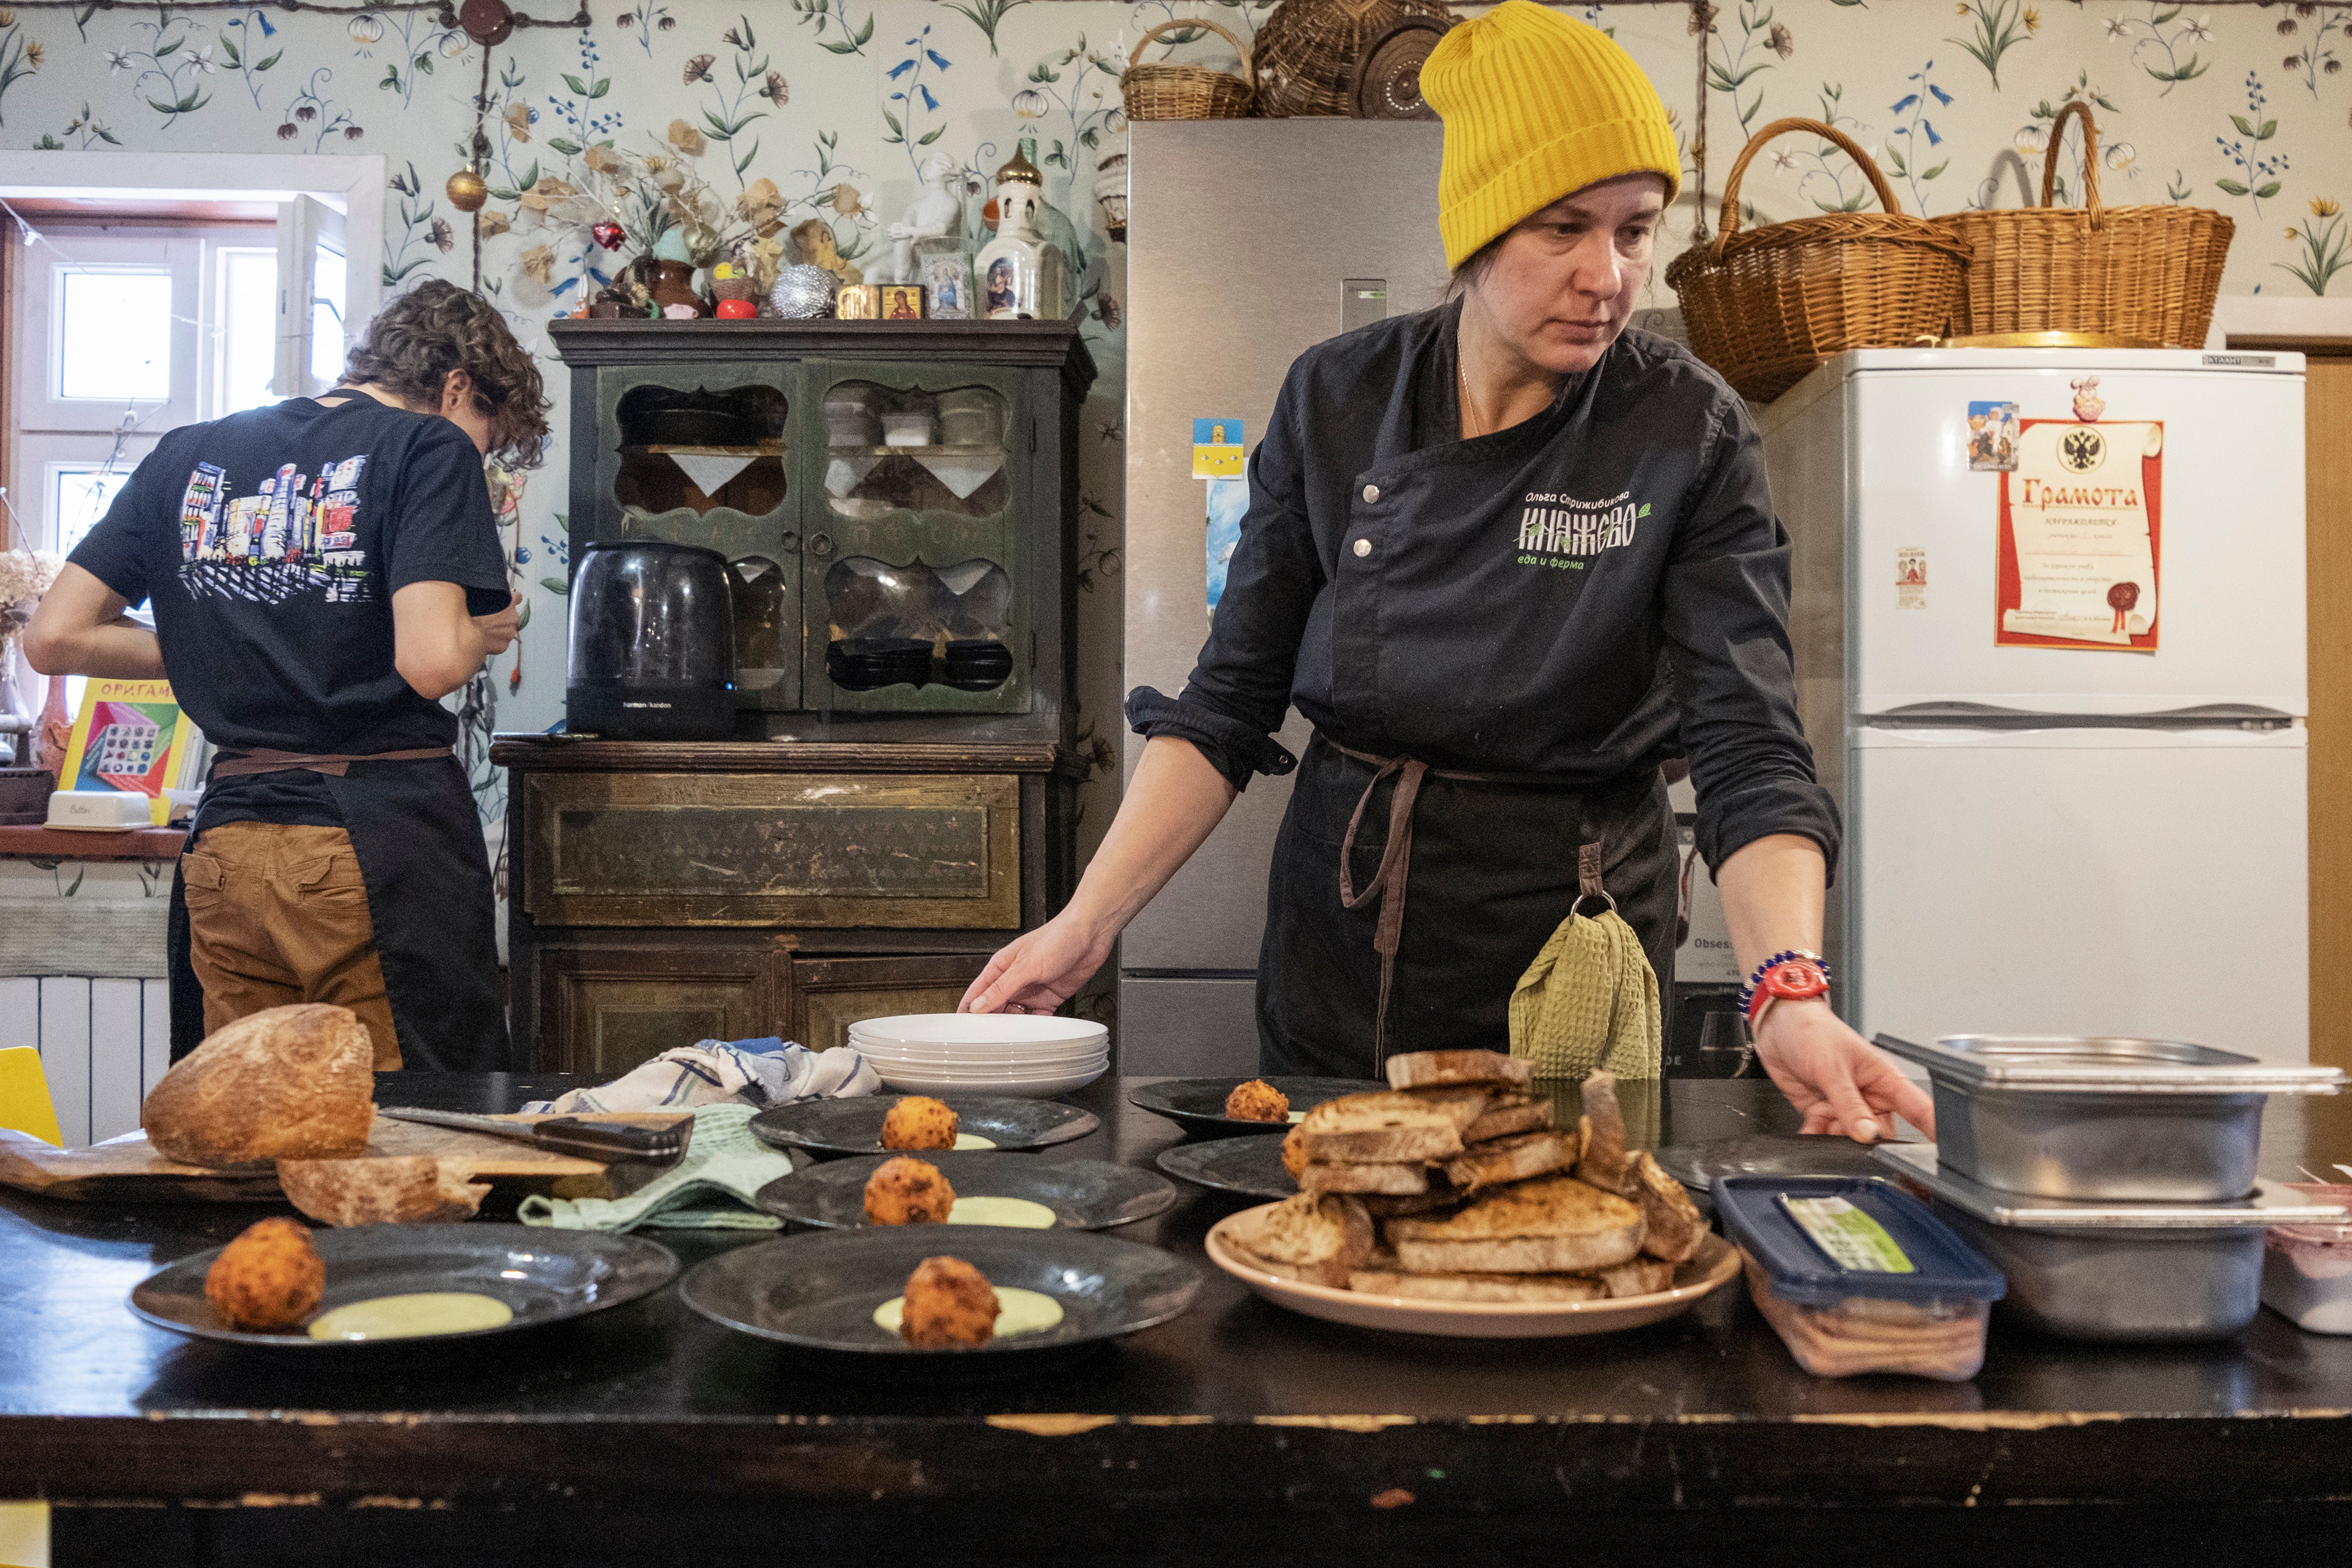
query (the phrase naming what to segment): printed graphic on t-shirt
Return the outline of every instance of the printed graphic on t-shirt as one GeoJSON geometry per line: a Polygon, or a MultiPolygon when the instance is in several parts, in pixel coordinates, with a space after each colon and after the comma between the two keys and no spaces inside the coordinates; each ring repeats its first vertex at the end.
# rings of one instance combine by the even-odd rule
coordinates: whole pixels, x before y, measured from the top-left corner
{"type": "Polygon", "coordinates": [[[1516,545],[1517,563],[1581,570],[1601,551],[1632,544],[1641,521],[1652,510],[1649,503],[1635,503],[1627,492],[1596,503],[1558,494],[1528,494],[1516,545]]]}
{"type": "Polygon", "coordinates": [[[193,598],[216,593],[274,605],[298,594],[320,593],[327,603],[367,603],[374,598],[374,575],[366,551],[357,547],[358,483],[367,457],[359,454],[328,465],[315,476],[285,463],[250,495],[234,496],[230,476],[218,465],[200,462],[192,472],[181,505],[182,583],[193,598]]]}

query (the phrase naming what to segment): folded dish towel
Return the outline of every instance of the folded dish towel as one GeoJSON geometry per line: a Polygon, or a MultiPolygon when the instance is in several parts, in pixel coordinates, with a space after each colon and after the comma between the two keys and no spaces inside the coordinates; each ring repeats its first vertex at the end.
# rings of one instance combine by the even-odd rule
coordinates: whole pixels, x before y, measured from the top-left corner
{"type": "Polygon", "coordinates": [[[1580,896],[1517,983],[1508,1006],[1510,1053],[1533,1061],[1537,1078],[1580,1081],[1598,1069],[1611,1071],[1625,1081],[1654,1080],[1661,1076],[1662,1030],[1659,982],[1633,928],[1619,915],[1601,887],[1601,845],[1582,845],[1580,855],[1580,896]],[[1578,912],[1588,898],[1606,904],[1596,917],[1578,912]]]}
{"type": "Polygon", "coordinates": [[[730,1042],[710,1040],[663,1052],[611,1082],[591,1089],[572,1090],[551,1101],[526,1103],[522,1111],[559,1113],[681,1109],[718,1103],[746,1103],[757,1107],[814,1098],[850,1097],[876,1093],[882,1085],[875,1071],[858,1052],[845,1046],[821,1052],[772,1037],[730,1042]]]}
{"type": "Polygon", "coordinates": [[[747,1127],[757,1108],[738,1103],[702,1105],[694,1110],[694,1129],[688,1151],[674,1166],[638,1191],[624,1198],[551,1198],[533,1193],[519,1205],[518,1218],[526,1225],[582,1230],[625,1231],[640,1226],[677,1228],[780,1228],[782,1220],[756,1210],[752,1202],[760,1187],[793,1169],[789,1155],[761,1144],[747,1127]]]}

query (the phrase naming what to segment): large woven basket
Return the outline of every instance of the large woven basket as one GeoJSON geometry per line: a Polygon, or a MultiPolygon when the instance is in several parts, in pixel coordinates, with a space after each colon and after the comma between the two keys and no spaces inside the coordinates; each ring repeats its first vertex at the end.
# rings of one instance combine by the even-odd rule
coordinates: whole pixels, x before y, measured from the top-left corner
{"type": "Polygon", "coordinates": [[[1925,219],[1906,215],[1881,172],[1864,150],[1838,130],[1815,120],[1791,117],[1769,123],[1752,138],[1728,172],[1718,234],[1710,243],[1687,249],[1667,268],[1666,280],[1676,290],[1692,349],[1746,398],[1761,403],[1780,395],[1818,364],[1851,348],[1908,346],[1923,336],[1941,334],[1962,284],[1967,247],[1925,219]],[[1740,231],[1738,198],[1742,174],[1767,141],[1791,131],[1813,134],[1838,145],[1869,178],[1884,212],[1841,212],[1740,231]]]}
{"type": "Polygon", "coordinates": [[[1256,30],[1253,58],[1259,88],[1253,113],[1261,118],[1348,116],[1356,113],[1356,78],[1359,60],[1367,47],[1408,16],[1423,16],[1449,28],[1454,20],[1443,0],[1282,0],[1256,30]]]}
{"type": "Polygon", "coordinates": [[[1230,30],[1203,17],[1166,21],[1145,31],[1131,53],[1129,64],[1120,78],[1124,110],[1129,120],[1191,120],[1247,118],[1256,90],[1249,47],[1230,30]],[[1203,29],[1217,34],[1233,47],[1242,64],[1243,76],[1188,64],[1139,63],[1143,48],[1162,34],[1183,29],[1203,29]]]}
{"type": "Polygon", "coordinates": [[[2067,104],[2052,125],[2039,208],[1961,212],[1932,221],[1971,250],[1967,283],[1952,313],[1955,337],[2053,331],[2095,334],[2152,346],[2199,347],[2205,340],[2234,226],[2232,219],[2210,209],[2162,205],[2105,208],[2099,194],[2097,129],[2085,102],[2067,104]],[[2083,209],[2052,206],[2064,127],[2077,114],[2083,127],[2083,209]]]}

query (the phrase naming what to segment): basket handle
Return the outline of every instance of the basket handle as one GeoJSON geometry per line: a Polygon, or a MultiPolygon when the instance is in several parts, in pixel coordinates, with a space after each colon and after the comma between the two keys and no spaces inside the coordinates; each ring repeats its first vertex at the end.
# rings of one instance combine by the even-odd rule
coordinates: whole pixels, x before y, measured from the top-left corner
{"type": "Polygon", "coordinates": [[[2064,128],[2070,117],[2078,116],[2082,120],[2084,142],[2083,168],[2084,204],[2093,230],[2103,228],[2104,210],[2098,186],[2096,126],[2087,103],[2076,99],[2063,107],[2053,120],[2046,153],[2040,204],[2045,208],[2053,206],[2058,159],[2064,128]]]}
{"type": "Polygon", "coordinates": [[[1130,53],[1129,67],[1137,65],[1143,48],[1161,34],[1182,28],[1204,28],[1220,36],[1232,46],[1240,58],[1244,84],[1255,93],[1256,85],[1250,50],[1234,33],[1212,19],[1203,18],[1176,18],[1158,24],[1145,32],[1130,53]]]}
{"type": "Polygon", "coordinates": [[[1807,118],[1792,117],[1775,120],[1758,131],[1749,141],[1727,173],[1717,235],[1708,252],[1710,261],[1719,261],[1727,241],[1738,227],[1738,195],[1743,172],[1767,141],[1791,131],[1810,132],[1831,141],[1842,149],[1869,179],[1885,213],[1899,216],[1904,213],[1897,197],[1873,159],[1853,140],[1831,125],[1807,118]]]}

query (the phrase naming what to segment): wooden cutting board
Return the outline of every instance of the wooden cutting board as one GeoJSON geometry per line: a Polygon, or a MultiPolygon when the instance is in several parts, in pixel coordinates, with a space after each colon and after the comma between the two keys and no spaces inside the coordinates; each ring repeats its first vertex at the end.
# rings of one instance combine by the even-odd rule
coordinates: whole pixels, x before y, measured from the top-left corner
{"type": "MultiPolygon", "coordinates": [[[[283,1201],[273,1168],[225,1171],[172,1162],[153,1149],[142,1130],[80,1149],[63,1150],[24,1134],[0,1128],[0,1185],[55,1198],[96,1202],[146,1203],[221,1201],[283,1201]]],[[[379,1117],[374,1118],[364,1156],[433,1156],[474,1181],[488,1181],[497,1186],[572,1197],[622,1196],[669,1167],[635,1161],[615,1165],[545,1151],[525,1144],[473,1133],[379,1117]]],[[[692,1118],[689,1112],[576,1113],[584,1121],[628,1122],[662,1128],[692,1118]]],[[[526,1123],[544,1119],[533,1113],[499,1118],[526,1123]]]]}

